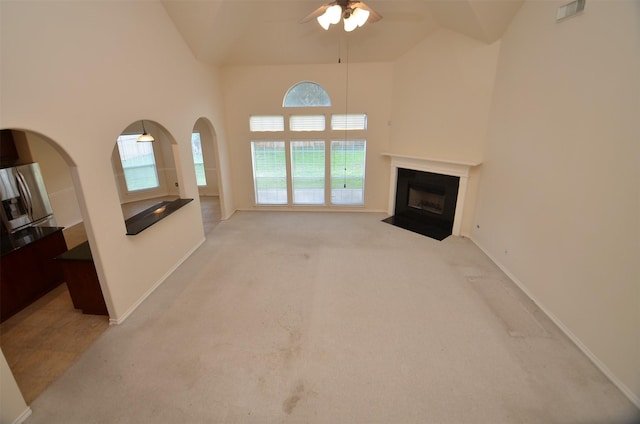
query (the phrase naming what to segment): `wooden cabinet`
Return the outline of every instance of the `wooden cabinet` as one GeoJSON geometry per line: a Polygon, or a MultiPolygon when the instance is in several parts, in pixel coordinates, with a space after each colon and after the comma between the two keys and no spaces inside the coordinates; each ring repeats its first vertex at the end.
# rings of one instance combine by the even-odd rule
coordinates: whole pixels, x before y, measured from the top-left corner
{"type": "MultiPolygon", "coordinates": [[[[0,320],[4,321],[63,282],[64,276],[61,269],[53,258],[68,250],[61,228],[35,228],[29,234],[33,241],[5,253],[0,259],[0,320]]],[[[2,234],[3,238],[9,238],[13,236],[2,234]]]]}
{"type": "Polygon", "coordinates": [[[10,165],[14,163],[19,159],[19,155],[16,147],[14,137],[12,131],[6,129],[4,130],[0,130],[0,165],[5,166],[10,165]]]}
{"type": "Polygon", "coordinates": [[[84,242],[56,258],[62,267],[68,288],[74,307],[81,310],[84,314],[108,315],[107,309],[102,292],[88,242],[84,242]]]}

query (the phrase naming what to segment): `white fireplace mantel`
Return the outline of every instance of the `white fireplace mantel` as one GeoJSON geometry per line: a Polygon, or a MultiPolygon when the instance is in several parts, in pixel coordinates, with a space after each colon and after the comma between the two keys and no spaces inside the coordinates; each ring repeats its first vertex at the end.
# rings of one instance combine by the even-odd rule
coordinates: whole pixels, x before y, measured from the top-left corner
{"type": "Polygon", "coordinates": [[[395,210],[395,202],[396,194],[398,169],[401,168],[459,177],[459,185],[452,232],[456,237],[461,235],[462,220],[466,195],[469,173],[472,168],[480,165],[480,162],[463,162],[403,155],[388,153],[383,153],[383,156],[387,156],[391,158],[391,172],[388,209],[388,214],[393,215],[395,210]]]}

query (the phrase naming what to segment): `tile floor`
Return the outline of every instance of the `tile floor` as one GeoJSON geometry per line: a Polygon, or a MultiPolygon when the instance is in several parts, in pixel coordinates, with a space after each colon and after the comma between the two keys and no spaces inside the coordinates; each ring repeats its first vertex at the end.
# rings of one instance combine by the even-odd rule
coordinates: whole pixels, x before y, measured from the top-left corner
{"type": "MultiPolygon", "coordinates": [[[[65,283],[64,283],[41,298],[0,325],[0,345],[25,400],[29,404],[72,365],[86,349],[92,345],[109,326],[108,317],[84,314],[74,308],[65,283]]],[[[220,220],[220,210],[218,197],[202,197],[201,204],[205,233],[209,232],[220,220]]],[[[68,249],[88,240],[84,227],[81,223],[63,230],[68,249]]],[[[143,201],[123,205],[123,214],[128,217],[149,206],[155,202],[143,201]]]]}
{"type": "MultiPolygon", "coordinates": [[[[108,327],[108,316],[85,315],[74,309],[66,284],[64,283],[0,325],[0,345],[25,399],[29,405],[48,385],[62,374],[108,327]]],[[[86,232],[82,223],[62,230],[69,249],[87,240],[86,232]]]]}

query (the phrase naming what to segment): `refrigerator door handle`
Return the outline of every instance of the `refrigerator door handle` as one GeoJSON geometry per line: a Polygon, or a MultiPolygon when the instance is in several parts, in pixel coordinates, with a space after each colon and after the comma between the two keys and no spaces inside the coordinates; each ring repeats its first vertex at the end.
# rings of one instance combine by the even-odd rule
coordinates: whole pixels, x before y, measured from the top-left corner
{"type": "Polygon", "coordinates": [[[32,196],[28,186],[26,183],[24,175],[20,171],[16,171],[16,175],[20,192],[22,193],[22,197],[27,211],[27,213],[30,219],[33,219],[33,209],[32,196]]]}

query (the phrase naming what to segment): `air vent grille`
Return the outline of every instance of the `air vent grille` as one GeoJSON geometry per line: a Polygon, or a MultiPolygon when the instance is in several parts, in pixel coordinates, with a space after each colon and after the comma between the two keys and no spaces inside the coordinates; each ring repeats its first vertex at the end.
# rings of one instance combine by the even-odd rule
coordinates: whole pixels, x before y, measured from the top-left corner
{"type": "Polygon", "coordinates": [[[558,22],[572,16],[576,15],[578,13],[583,11],[585,7],[586,0],[576,0],[572,2],[564,5],[558,8],[556,19],[558,22]]]}

